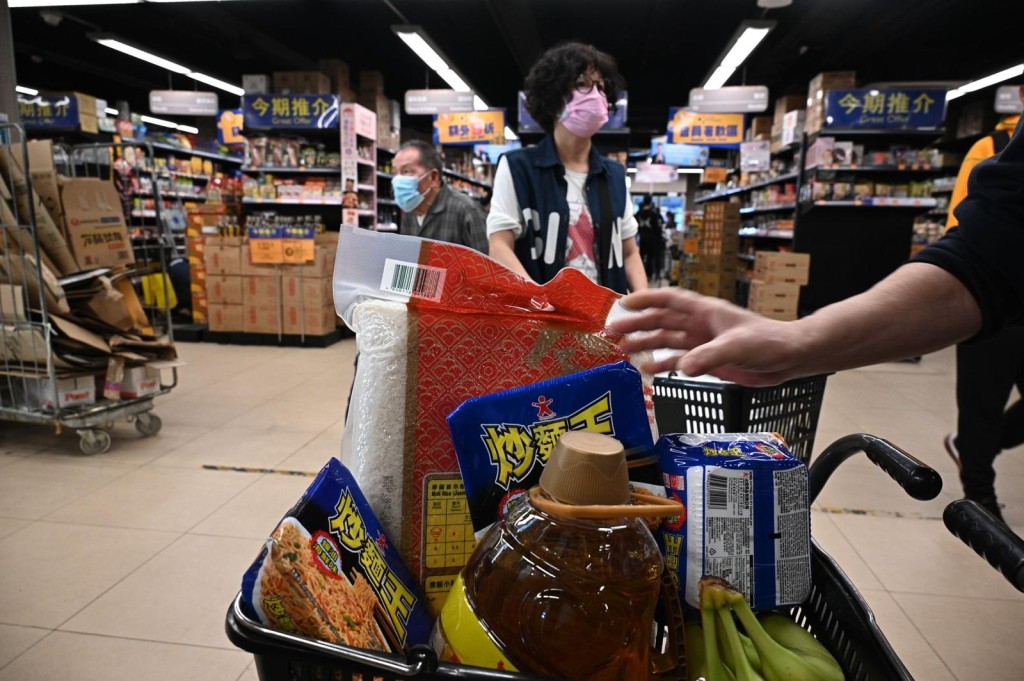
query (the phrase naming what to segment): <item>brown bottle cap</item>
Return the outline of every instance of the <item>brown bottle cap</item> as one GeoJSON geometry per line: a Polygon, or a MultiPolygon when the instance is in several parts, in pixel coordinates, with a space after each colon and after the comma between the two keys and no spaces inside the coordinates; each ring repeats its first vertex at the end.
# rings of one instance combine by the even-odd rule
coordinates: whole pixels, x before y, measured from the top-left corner
{"type": "Polygon", "coordinates": [[[539,484],[543,491],[557,501],[572,505],[623,505],[629,502],[628,470],[623,445],[611,436],[583,431],[570,431],[560,437],[540,477],[539,484]]]}

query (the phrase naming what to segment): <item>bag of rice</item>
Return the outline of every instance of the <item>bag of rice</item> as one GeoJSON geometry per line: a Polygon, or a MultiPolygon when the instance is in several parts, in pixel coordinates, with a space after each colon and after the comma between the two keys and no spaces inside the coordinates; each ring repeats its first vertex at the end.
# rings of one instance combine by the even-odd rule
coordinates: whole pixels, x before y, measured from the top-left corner
{"type": "Polygon", "coordinates": [[[242,598],[263,624],[276,629],[347,646],[396,653],[428,640],[432,623],[421,592],[388,539],[351,474],[338,460],[332,458],[293,508],[282,519],[243,578],[242,598]]]}
{"type": "MultiPolygon", "coordinates": [[[[594,284],[577,270],[567,269],[543,286],[528,282],[495,261],[465,247],[412,237],[378,233],[342,226],[333,284],[337,312],[356,334],[359,358],[341,452],[413,573],[419,577],[434,613],[438,612],[457,575],[475,548],[473,527],[446,417],[466,400],[630,358],[617,347],[618,337],[605,330],[612,316],[627,313],[614,292],[594,284]]],[[[653,380],[644,376],[644,399],[653,415],[653,380]]]]}

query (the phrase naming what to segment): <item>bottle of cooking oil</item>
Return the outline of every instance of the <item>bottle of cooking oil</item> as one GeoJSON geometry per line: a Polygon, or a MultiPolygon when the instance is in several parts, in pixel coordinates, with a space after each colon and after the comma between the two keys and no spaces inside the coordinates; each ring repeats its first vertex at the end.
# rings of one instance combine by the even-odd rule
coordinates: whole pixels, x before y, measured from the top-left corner
{"type": "MultiPolygon", "coordinates": [[[[650,675],[651,636],[664,563],[653,536],[639,515],[651,515],[651,507],[631,506],[626,463],[622,445],[610,436],[572,431],[561,437],[536,487],[513,503],[503,519],[484,537],[451,591],[434,630],[434,644],[442,659],[471,665],[594,681],[642,680],[650,675]]],[[[678,512],[654,508],[654,513],[670,517],[678,512]]]]}

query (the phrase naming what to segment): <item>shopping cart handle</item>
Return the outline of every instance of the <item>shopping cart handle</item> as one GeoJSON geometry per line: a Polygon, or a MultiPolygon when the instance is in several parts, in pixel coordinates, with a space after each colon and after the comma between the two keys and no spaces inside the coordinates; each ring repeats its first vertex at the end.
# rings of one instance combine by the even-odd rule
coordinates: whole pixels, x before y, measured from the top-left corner
{"type": "Polygon", "coordinates": [[[938,495],[942,487],[942,480],[938,473],[914,457],[884,439],[868,434],[861,433],[846,436],[834,442],[818,455],[809,468],[809,501],[814,501],[835,469],[844,461],[859,451],[863,451],[873,463],[884,470],[912,497],[919,500],[930,500],[938,495]]]}
{"type": "Polygon", "coordinates": [[[1024,592],[1024,540],[975,501],[963,499],[950,503],[943,512],[943,519],[947,529],[1003,574],[1010,583],[1018,590],[1024,592]]]}

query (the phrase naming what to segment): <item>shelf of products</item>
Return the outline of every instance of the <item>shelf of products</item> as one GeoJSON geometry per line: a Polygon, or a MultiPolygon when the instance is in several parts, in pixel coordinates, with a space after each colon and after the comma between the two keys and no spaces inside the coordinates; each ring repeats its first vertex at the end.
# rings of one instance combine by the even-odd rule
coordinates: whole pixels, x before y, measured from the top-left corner
{"type": "Polygon", "coordinates": [[[254,131],[246,135],[245,154],[245,163],[242,168],[243,172],[311,173],[340,174],[341,155],[337,148],[328,142],[312,137],[321,131],[310,131],[308,136],[269,134],[265,131],[254,131]]]}
{"type": "Polygon", "coordinates": [[[382,147],[378,147],[378,162],[376,170],[377,192],[377,220],[376,227],[377,231],[396,233],[399,229],[401,214],[396,202],[391,198],[392,194],[391,181],[394,176],[392,164],[395,152],[382,147]]]}
{"type": "Polygon", "coordinates": [[[248,205],[309,205],[332,206],[338,206],[342,205],[342,200],[340,196],[339,197],[327,198],[273,198],[247,197],[243,197],[242,203],[248,205]]]}
{"type": "Polygon", "coordinates": [[[262,167],[242,166],[241,171],[247,173],[262,172],[280,174],[291,173],[328,174],[336,174],[340,173],[340,166],[330,167],[276,167],[274,166],[262,167]]]}
{"type": "Polygon", "coordinates": [[[768,212],[790,211],[795,209],[796,205],[792,203],[787,204],[782,204],[771,206],[744,207],[739,210],[740,214],[754,214],[768,212]]]}
{"type": "Polygon", "coordinates": [[[798,173],[789,173],[781,175],[743,187],[734,188],[712,193],[695,199],[696,204],[703,203],[709,201],[717,200],[754,191],[763,188],[778,184],[783,184],[791,182],[796,182],[798,178],[798,173]]]}
{"type": "Polygon", "coordinates": [[[206,151],[188,149],[169,144],[157,142],[150,142],[151,146],[156,150],[166,151],[183,155],[196,157],[207,160],[218,162],[237,164],[241,165],[243,161],[242,157],[228,155],[206,151]]]}
{"type": "Polygon", "coordinates": [[[342,222],[359,226],[368,229],[375,230],[377,225],[377,117],[376,113],[357,104],[343,103],[340,113],[341,172],[344,189],[342,201],[342,222]]]}
{"type": "Polygon", "coordinates": [[[926,208],[935,207],[937,203],[936,199],[917,198],[873,197],[866,197],[861,199],[849,200],[817,200],[810,203],[809,207],[851,207],[874,208],[926,208]]]}

